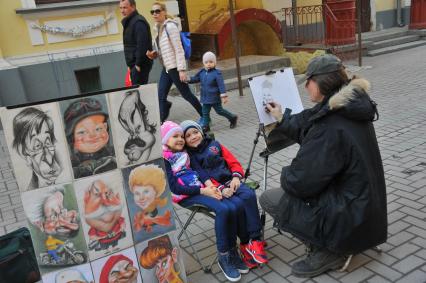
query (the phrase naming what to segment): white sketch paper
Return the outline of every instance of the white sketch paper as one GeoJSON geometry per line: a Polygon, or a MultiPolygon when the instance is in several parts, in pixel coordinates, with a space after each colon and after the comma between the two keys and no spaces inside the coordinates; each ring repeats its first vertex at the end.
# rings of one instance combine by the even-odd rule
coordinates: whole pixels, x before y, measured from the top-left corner
{"type": "Polygon", "coordinates": [[[16,179],[21,192],[63,183],[67,183],[71,181],[72,177],[66,139],[64,134],[59,111],[57,103],[50,103],[41,105],[31,106],[23,108],[11,109],[1,108],[0,114],[9,151],[13,165],[16,179]]]}
{"type": "Polygon", "coordinates": [[[65,269],[62,269],[56,272],[52,272],[47,274],[42,277],[44,283],[62,283],[75,282],[94,283],[94,280],[90,264],[86,264],[80,265],[65,269]]]}
{"type": "Polygon", "coordinates": [[[158,98],[157,89],[155,84],[141,86],[137,89],[124,90],[117,92],[113,92],[108,95],[112,119],[111,119],[113,131],[116,154],[120,168],[145,162],[162,157],[161,147],[160,124],[158,98]]]}
{"type": "Polygon", "coordinates": [[[272,102],[278,102],[282,107],[283,112],[287,108],[291,109],[293,114],[299,113],[304,109],[299,94],[292,68],[287,68],[268,75],[257,76],[249,80],[249,84],[259,118],[260,123],[263,123],[265,126],[276,122],[276,119],[270,114],[265,111],[266,104],[272,102]]]}

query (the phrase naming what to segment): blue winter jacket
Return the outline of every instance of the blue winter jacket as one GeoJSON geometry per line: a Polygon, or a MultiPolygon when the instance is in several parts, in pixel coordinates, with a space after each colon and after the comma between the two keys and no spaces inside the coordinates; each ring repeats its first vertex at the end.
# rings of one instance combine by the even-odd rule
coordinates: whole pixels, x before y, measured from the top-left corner
{"type": "Polygon", "coordinates": [[[195,83],[200,82],[200,86],[201,96],[200,102],[203,104],[216,104],[221,102],[220,94],[226,93],[225,85],[221,71],[215,68],[207,70],[203,67],[195,76],[191,77],[189,83],[195,83]]]}

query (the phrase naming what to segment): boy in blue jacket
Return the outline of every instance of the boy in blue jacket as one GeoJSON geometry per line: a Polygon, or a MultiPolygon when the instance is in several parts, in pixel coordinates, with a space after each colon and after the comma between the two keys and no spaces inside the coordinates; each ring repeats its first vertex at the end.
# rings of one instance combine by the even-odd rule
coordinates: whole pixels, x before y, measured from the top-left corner
{"type": "Polygon", "coordinates": [[[217,114],[223,116],[229,120],[231,129],[236,127],[238,116],[226,110],[222,107],[222,103],[225,104],[229,101],[226,93],[225,86],[222,74],[220,70],[216,69],[216,55],[212,52],[208,51],[203,56],[203,61],[204,67],[195,76],[191,77],[188,83],[196,83],[200,82],[200,87],[201,97],[200,101],[202,105],[202,111],[201,126],[205,132],[209,132],[210,116],[211,107],[215,110],[217,114]]]}

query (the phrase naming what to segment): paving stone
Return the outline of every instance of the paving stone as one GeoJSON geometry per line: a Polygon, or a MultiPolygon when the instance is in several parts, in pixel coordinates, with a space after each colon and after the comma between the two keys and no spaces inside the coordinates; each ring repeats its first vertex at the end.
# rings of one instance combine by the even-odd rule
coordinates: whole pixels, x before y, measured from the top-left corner
{"type": "Polygon", "coordinates": [[[289,282],[289,281],[285,279],[276,272],[273,271],[269,273],[262,277],[263,280],[269,283],[279,283],[284,282],[282,283],[289,282]]]}
{"type": "Polygon", "coordinates": [[[401,261],[393,265],[392,267],[402,273],[407,273],[420,266],[424,264],[425,262],[424,260],[414,255],[411,255],[401,261]]]}
{"type": "Polygon", "coordinates": [[[355,282],[360,282],[364,281],[370,277],[374,276],[373,275],[373,273],[369,270],[365,268],[361,267],[361,268],[355,270],[341,278],[340,279],[341,282],[346,282],[350,283],[355,282]]]}
{"type": "Polygon", "coordinates": [[[406,282],[413,283],[422,283],[426,282],[426,272],[420,271],[422,270],[416,270],[411,273],[405,276],[398,281],[396,282],[400,283],[404,283],[406,282]]]}
{"type": "Polygon", "coordinates": [[[271,260],[270,260],[268,264],[269,267],[275,271],[280,273],[284,277],[289,275],[290,273],[291,275],[291,267],[279,259],[275,258],[271,260]]]}
{"type": "Polygon", "coordinates": [[[387,266],[377,261],[371,261],[365,265],[365,269],[366,268],[392,281],[394,281],[401,277],[403,275],[402,274],[387,266]]]}
{"type": "Polygon", "coordinates": [[[401,259],[407,256],[408,255],[413,253],[420,249],[421,248],[417,246],[409,243],[406,243],[388,252],[391,255],[397,258],[401,259]]]}
{"type": "Polygon", "coordinates": [[[387,239],[387,243],[391,244],[394,246],[398,246],[406,242],[416,236],[412,234],[405,231],[402,231],[387,239]]]}
{"type": "Polygon", "coordinates": [[[385,283],[392,282],[385,279],[384,278],[377,275],[373,277],[368,279],[367,282],[370,283],[385,283]]]}

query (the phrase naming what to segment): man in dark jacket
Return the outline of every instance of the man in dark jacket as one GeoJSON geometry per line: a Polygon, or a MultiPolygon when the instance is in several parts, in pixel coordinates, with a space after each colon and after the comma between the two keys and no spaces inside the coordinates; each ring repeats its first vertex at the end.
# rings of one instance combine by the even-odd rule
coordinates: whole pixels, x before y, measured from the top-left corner
{"type": "Polygon", "coordinates": [[[314,108],[304,110],[300,113],[282,118],[280,105],[273,103],[267,105],[267,109],[279,122],[274,130],[286,135],[301,146],[291,165],[283,168],[281,176],[281,188],[267,190],[261,196],[260,203],[264,210],[273,216],[277,227],[294,235],[311,247],[311,253],[303,260],[296,262],[292,268],[293,274],[300,277],[314,277],[328,270],[340,267],[344,264],[345,255],[356,254],[387,241],[387,223],[386,192],[383,166],[372,121],[377,113],[376,106],[367,93],[370,84],[365,80],[355,79],[349,81],[339,60],[330,54],[313,60],[308,66],[306,87],[312,101],[318,103],[314,108]]]}
{"type": "Polygon", "coordinates": [[[130,71],[131,80],[133,85],[141,84],[147,84],[150,70],[151,70],[153,62],[146,55],[147,51],[152,49],[152,41],[150,27],[148,23],[144,17],[137,12],[135,0],[122,0],[120,3],[120,10],[123,17],[122,23],[123,27],[123,38],[124,52],[126,63],[130,71]]]}

